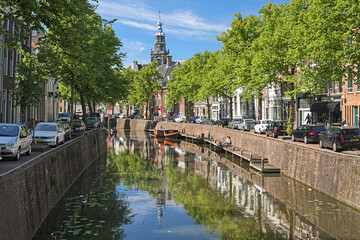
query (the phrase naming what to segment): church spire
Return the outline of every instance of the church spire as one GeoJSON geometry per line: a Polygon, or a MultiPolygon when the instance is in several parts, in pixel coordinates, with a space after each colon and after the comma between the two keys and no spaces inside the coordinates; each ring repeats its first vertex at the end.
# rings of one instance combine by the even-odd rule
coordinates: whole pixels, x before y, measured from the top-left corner
{"type": "Polygon", "coordinates": [[[161,13],[159,10],[159,20],[157,23],[157,32],[155,35],[154,51],[151,50],[151,61],[157,60],[156,61],[160,64],[158,65],[166,64],[167,62],[166,56],[170,53],[169,52],[166,48],[165,35],[164,31],[163,33],[161,17],[161,13]]]}

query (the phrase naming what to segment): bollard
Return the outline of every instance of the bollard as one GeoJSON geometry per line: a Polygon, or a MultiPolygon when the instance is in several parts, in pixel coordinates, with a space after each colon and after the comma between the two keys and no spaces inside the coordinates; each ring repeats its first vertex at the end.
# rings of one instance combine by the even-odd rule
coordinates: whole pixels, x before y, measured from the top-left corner
{"type": "Polygon", "coordinates": [[[250,153],[250,163],[252,159],[252,153],[250,153]]]}
{"type": "Polygon", "coordinates": [[[263,173],[264,170],[264,157],[262,157],[261,160],[261,167],[263,173]]]}

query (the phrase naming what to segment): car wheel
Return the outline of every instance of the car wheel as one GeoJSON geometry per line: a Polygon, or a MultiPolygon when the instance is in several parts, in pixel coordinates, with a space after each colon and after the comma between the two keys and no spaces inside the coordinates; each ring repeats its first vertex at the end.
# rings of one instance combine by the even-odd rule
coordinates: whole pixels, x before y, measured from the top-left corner
{"type": "Polygon", "coordinates": [[[305,144],[308,144],[309,143],[308,140],[307,136],[304,136],[304,140],[303,138],[305,144]]]}
{"type": "Polygon", "coordinates": [[[18,161],[20,158],[21,149],[19,147],[15,157],[14,158],[15,161],[18,161]]]}
{"type": "Polygon", "coordinates": [[[55,147],[58,146],[58,138],[56,138],[55,147]]]}
{"type": "Polygon", "coordinates": [[[332,144],[333,148],[334,153],[335,152],[338,152],[339,150],[339,149],[336,142],[333,142],[333,146],[332,144]]]}
{"type": "Polygon", "coordinates": [[[267,138],[268,136],[269,138],[269,135],[267,131],[265,133],[267,138]]]}
{"type": "Polygon", "coordinates": [[[32,149],[31,150],[31,145],[29,145],[29,148],[27,152],[26,151],[26,155],[31,155],[32,149]]]}
{"type": "Polygon", "coordinates": [[[323,142],[320,138],[319,143],[320,148],[324,148],[323,142]]]}
{"type": "Polygon", "coordinates": [[[292,134],[291,138],[294,143],[296,141],[295,138],[294,134],[292,134]]]}

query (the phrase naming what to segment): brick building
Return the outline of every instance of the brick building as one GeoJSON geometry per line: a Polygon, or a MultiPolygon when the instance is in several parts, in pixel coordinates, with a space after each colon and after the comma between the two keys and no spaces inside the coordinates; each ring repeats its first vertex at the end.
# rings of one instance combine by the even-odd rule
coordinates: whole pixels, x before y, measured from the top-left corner
{"type": "Polygon", "coordinates": [[[356,70],[356,72],[355,76],[350,76],[346,74],[343,79],[344,83],[343,94],[343,104],[342,119],[346,121],[349,125],[359,127],[359,119],[360,97],[360,81],[358,81],[358,80],[360,76],[360,72],[356,70]]]}

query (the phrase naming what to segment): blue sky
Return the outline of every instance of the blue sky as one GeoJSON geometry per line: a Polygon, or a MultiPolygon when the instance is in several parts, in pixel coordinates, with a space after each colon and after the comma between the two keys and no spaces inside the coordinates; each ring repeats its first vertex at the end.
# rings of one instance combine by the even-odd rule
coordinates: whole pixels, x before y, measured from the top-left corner
{"type": "MultiPolygon", "coordinates": [[[[202,52],[207,50],[213,52],[220,49],[223,43],[216,41],[216,36],[230,28],[230,24],[234,18],[234,13],[239,12],[245,17],[251,14],[257,15],[260,8],[266,4],[270,0],[229,0],[225,1],[215,0],[138,0],[134,1],[128,0],[99,0],[99,5],[96,12],[107,20],[118,19],[113,25],[117,37],[121,39],[123,46],[120,51],[128,55],[124,60],[124,68],[133,64],[134,59],[141,63],[150,63],[150,50],[154,48],[154,35],[157,30],[157,22],[159,18],[159,11],[161,11],[161,18],[163,25],[163,30],[166,35],[166,45],[174,59],[172,60],[185,60],[191,58],[195,53],[202,52]]],[[[291,0],[275,1],[271,3],[288,2],[291,0]]]]}

